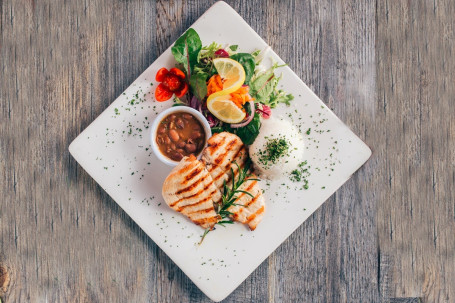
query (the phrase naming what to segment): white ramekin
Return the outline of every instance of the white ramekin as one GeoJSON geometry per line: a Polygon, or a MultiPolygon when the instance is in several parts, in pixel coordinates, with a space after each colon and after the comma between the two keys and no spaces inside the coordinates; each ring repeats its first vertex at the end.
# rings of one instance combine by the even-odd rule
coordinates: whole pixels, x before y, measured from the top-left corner
{"type": "MultiPolygon", "coordinates": [[[[170,166],[175,166],[181,161],[175,161],[169,158],[162,154],[156,142],[156,138],[158,126],[161,121],[167,116],[173,113],[182,112],[191,114],[198,119],[201,123],[203,127],[205,134],[205,143],[204,148],[207,144],[207,141],[212,135],[211,129],[208,122],[204,116],[198,111],[190,107],[186,106],[176,106],[167,109],[158,114],[153,122],[151,126],[151,147],[157,158],[164,163],[170,166]]],[[[198,160],[201,157],[202,151],[197,155],[198,160]]]]}

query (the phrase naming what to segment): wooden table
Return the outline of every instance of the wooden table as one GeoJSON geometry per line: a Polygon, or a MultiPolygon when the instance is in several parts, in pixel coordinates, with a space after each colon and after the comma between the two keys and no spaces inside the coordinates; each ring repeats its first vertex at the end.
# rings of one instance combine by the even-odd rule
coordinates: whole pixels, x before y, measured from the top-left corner
{"type": "MultiPolygon", "coordinates": [[[[337,115],[373,149],[373,156],[363,167],[287,240],[225,301],[238,302],[455,302],[455,21],[455,1],[404,1],[312,0],[303,1],[228,1],[337,115]]],[[[81,168],[68,153],[68,144],[88,125],[190,25],[211,5],[213,1],[60,1],[38,1],[0,0],[1,59],[0,104],[0,297],[5,302],[210,302],[176,266],[103,191],[81,168]]]]}

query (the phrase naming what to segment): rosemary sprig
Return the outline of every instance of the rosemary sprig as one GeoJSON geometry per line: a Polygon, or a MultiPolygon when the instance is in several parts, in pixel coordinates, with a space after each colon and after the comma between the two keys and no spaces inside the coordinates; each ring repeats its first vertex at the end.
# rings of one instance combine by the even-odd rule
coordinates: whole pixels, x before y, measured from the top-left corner
{"type": "MultiPolygon", "coordinates": [[[[222,220],[215,224],[225,227],[225,224],[231,224],[235,223],[229,217],[234,214],[227,210],[232,206],[241,206],[245,207],[244,205],[235,203],[238,198],[237,194],[241,193],[246,194],[253,198],[252,194],[246,191],[238,189],[246,182],[255,180],[258,181],[260,180],[256,178],[249,178],[253,175],[249,172],[251,165],[251,160],[248,158],[245,163],[245,165],[242,169],[235,161],[233,162],[237,167],[238,175],[236,180],[234,172],[231,166],[232,182],[231,187],[227,186],[226,179],[223,183],[223,191],[221,200],[221,204],[217,205],[216,210],[217,214],[219,214],[222,220]]],[[[203,235],[199,244],[201,244],[207,234],[215,228],[212,227],[205,230],[203,235]]]]}

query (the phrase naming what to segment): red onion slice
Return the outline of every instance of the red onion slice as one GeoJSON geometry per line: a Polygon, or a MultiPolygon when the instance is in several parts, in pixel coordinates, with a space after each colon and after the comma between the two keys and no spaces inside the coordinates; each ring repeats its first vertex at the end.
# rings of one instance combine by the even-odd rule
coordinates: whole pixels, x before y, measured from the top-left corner
{"type": "Polygon", "coordinates": [[[251,113],[248,117],[244,122],[242,122],[235,124],[231,124],[230,127],[233,128],[239,128],[243,127],[247,125],[253,120],[255,113],[255,108],[254,101],[249,101],[248,103],[250,107],[251,111],[251,113]]]}

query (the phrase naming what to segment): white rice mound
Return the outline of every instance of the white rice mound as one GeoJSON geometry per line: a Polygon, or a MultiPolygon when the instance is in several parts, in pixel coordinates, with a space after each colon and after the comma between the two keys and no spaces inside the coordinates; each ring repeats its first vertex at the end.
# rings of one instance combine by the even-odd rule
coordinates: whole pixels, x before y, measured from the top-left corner
{"type": "Polygon", "coordinates": [[[249,154],[255,168],[255,170],[262,178],[273,179],[288,174],[299,167],[297,166],[303,161],[304,147],[304,140],[297,128],[288,121],[275,118],[272,118],[262,121],[262,125],[258,136],[249,148],[249,154]],[[288,152],[280,157],[273,163],[267,160],[265,164],[263,160],[268,143],[274,139],[285,139],[289,145],[288,152]]]}

